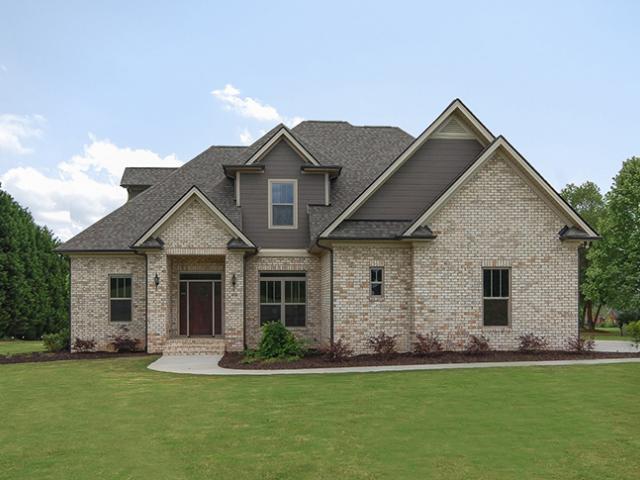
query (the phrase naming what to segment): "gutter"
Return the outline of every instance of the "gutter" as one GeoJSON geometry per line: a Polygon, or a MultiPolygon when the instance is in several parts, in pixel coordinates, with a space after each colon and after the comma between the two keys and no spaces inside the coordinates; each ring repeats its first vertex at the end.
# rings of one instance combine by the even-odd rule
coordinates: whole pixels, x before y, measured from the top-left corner
{"type": "Polygon", "coordinates": [[[330,260],[330,342],[332,346],[334,342],[334,305],[333,296],[334,274],[334,252],[332,248],[319,244],[321,238],[317,237],[315,245],[321,249],[327,250],[331,256],[330,260]]]}

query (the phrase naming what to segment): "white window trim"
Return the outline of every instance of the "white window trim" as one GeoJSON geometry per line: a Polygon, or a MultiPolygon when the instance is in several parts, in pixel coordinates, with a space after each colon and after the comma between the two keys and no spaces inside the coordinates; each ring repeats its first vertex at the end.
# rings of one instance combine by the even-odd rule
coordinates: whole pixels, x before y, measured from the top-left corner
{"type": "Polygon", "coordinates": [[[298,183],[297,179],[268,179],[268,229],[298,229],[298,183]],[[272,196],[272,185],[275,183],[289,183],[293,184],[293,225],[273,225],[272,196]]]}
{"type": "Polygon", "coordinates": [[[371,266],[369,270],[369,296],[373,299],[380,299],[384,298],[385,291],[384,282],[385,276],[384,267],[380,266],[371,266]],[[377,270],[381,270],[382,276],[382,281],[375,281],[375,282],[371,280],[371,274],[374,269],[377,270]],[[374,295],[372,292],[372,286],[379,283],[381,287],[381,291],[380,295],[374,295]]]}
{"type": "Polygon", "coordinates": [[[330,204],[330,189],[329,174],[325,172],[324,177],[324,182],[325,190],[324,188],[325,200],[325,206],[329,206],[330,204]]]}
{"type": "Polygon", "coordinates": [[[241,172],[237,172],[235,178],[235,184],[236,202],[236,206],[241,206],[241,202],[240,198],[241,188],[240,180],[241,172]]]}
{"type": "Polygon", "coordinates": [[[502,329],[511,328],[512,316],[511,308],[512,274],[510,267],[501,266],[486,266],[481,269],[482,273],[481,287],[482,289],[482,324],[483,328],[492,329],[502,329]],[[484,271],[498,270],[507,270],[509,285],[508,297],[498,297],[490,296],[488,297],[484,295],[484,271]],[[507,325],[485,325],[484,308],[485,300],[507,300],[507,325]]]}

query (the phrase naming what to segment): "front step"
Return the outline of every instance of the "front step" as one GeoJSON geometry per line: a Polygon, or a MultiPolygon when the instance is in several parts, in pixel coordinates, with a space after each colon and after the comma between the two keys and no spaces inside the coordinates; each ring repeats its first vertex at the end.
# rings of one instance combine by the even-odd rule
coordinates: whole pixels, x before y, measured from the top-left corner
{"type": "Polygon", "coordinates": [[[225,344],[223,338],[207,337],[180,337],[176,338],[171,338],[167,340],[163,348],[163,355],[222,355],[225,351],[225,344]]]}

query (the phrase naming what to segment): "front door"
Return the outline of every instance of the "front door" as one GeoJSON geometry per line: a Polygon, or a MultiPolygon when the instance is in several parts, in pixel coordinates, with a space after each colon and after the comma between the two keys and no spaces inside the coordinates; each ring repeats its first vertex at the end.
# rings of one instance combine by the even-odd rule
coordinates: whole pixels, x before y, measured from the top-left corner
{"type": "Polygon", "coordinates": [[[187,336],[194,335],[223,335],[223,322],[222,301],[223,297],[221,275],[220,273],[181,273],[179,295],[180,299],[179,320],[179,334],[187,336]]]}
{"type": "Polygon", "coordinates": [[[212,282],[205,281],[201,282],[193,281],[189,283],[189,335],[212,335],[213,331],[213,299],[212,282]]]}

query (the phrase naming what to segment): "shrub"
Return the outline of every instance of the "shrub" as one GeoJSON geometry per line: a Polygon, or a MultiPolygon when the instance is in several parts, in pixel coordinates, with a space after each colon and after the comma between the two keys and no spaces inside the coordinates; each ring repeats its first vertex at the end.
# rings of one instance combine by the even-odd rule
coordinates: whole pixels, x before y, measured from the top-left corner
{"type": "Polygon", "coordinates": [[[137,346],[140,340],[129,336],[129,328],[125,326],[121,326],[119,334],[112,337],[113,339],[110,343],[114,351],[119,353],[124,352],[134,352],[137,350],[137,346]]]}
{"type": "Polygon", "coordinates": [[[396,353],[396,339],[397,335],[388,336],[384,331],[379,334],[368,339],[368,343],[373,350],[375,354],[383,356],[390,356],[396,353]]]}
{"type": "Polygon", "coordinates": [[[439,339],[437,335],[430,333],[425,335],[421,334],[417,334],[416,337],[417,341],[413,344],[414,350],[415,355],[434,355],[440,353],[443,349],[442,344],[439,339]]]}
{"type": "Polygon", "coordinates": [[[570,337],[567,341],[567,343],[569,350],[578,353],[584,353],[592,351],[594,349],[595,345],[593,338],[585,338],[578,336],[574,337],[570,337]]]}
{"type": "Polygon", "coordinates": [[[50,352],[58,352],[70,349],[69,348],[70,342],[70,334],[68,329],[64,329],[57,333],[53,333],[45,334],[41,337],[46,348],[50,352]]]}
{"type": "Polygon", "coordinates": [[[618,313],[616,317],[616,325],[619,329],[622,336],[623,334],[623,329],[626,325],[634,322],[640,320],[640,312],[633,310],[623,311],[618,313]]]}
{"type": "Polygon", "coordinates": [[[628,323],[626,329],[626,334],[631,337],[636,347],[640,345],[640,320],[634,322],[628,323]]]}
{"type": "Polygon", "coordinates": [[[539,351],[547,349],[548,344],[547,340],[543,337],[537,336],[532,333],[528,333],[519,337],[519,351],[524,352],[539,351]]]}
{"type": "Polygon", "coordinates": [[[287,358],[294,359],[302,357],[307,352],[303,342],[296,339],[292,332],[285,327],[281,322],[269,322],[262,327],[262,337],[257,352],[258,356],[263,359],[280,359],[287,358]]]}
{"type": "Polygon", "coordinates": [[[341,362],[352,356],[353,352],[347,343],[342,341],[342,339],[338,339],[322,350],[322,352],[329,361],[336,362],[341,362]]]}
{"type": "Polygon", "coordinates": [[[84,353],[89,352],[95,350],[96,345],[96,341],[92,339],[87,340],[83,340],[77,337],[76,338],[73,345],[73,349],[78,352],[84,353]]]}
{"type": "Polygon", "coordinates": [[[482,335],[478,336],[474,335],[470,335],[465,346],[465,351],[470,354],[478,354],[490,351],[490,348],[488,339],[482,335]]]}

